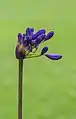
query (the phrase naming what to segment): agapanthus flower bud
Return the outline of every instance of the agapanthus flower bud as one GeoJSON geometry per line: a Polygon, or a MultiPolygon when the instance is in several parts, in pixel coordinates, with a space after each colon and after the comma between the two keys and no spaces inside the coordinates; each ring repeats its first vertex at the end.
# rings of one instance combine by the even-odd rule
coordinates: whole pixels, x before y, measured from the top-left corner
{"type": "Polygon", "coordinates": [[[46,30],[44,29],[42,29],[38,31],[32,36],[33,41],[35,39],[37,39],[37,37],[43,34],[45,34],[46,30]]]}
{"type": "Polygon", "coordinates": [[[40,37],[39,35],[35,42],[35,44],[36,46],[40,44],[45,38],[46,35],[45,34],[41,34],[40,37]]]}
{"type": "Polygon", "coordinates": [[[41,52],[41,55],[45,54],[48,50],[48,47],[47,46],[43,48],[41,52]]]}
{"type": "Polygon", "coordinates": [[[34,28],[29,28],[31,29],[31,33],[35,32],[34,31],[34,28]]]}
{"type": "Polygon", "coordinates": [[[27,28],[26,31],[26,36],[31,35],[31,28],[27,28]]]}
{"type": "Polygon", "coordinates": [[[44,41],[48,40],[53,37],[54,33],[52,30],[51,32],[50,32],[47,34],[45,39],[44,40],[44,41]]]}
{"type": "Polygon", "coordinates": [[[44,55],[50,59],[54,60],[58,60],[62,58],[62,56],[57,54],[46,54],[44,55]]]}
{"type": "Polygon", "coordinates": [[[23,41],[23,36],[20,32],[17,37],[18,37],[18,43],[20,43],[20,45],[23,41]]]}

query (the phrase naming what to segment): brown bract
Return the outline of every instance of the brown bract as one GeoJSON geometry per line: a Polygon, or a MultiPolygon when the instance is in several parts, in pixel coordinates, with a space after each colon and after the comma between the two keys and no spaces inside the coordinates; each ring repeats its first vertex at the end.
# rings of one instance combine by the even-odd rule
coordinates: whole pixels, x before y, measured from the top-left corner
{"type": "Polygon", "coordinates": [[[23,52],[21,53],[25,54],[25,50],[23,44],[18,43],[17,45],[18,51],[19,52],[23,52]]]}

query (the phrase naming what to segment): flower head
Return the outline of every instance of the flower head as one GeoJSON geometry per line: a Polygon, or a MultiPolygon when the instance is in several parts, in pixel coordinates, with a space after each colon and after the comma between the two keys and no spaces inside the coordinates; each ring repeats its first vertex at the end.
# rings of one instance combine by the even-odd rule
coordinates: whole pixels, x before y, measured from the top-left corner
{"type": "Polygon", "coordinates": [[[35,57],[39,57],[43,55],[47,57],[52,60],[57,60],[62,58],[62,56],[61,55],[53,54],[46,54],[47,50],[48,52],[48,47],[46,47],[42,48],[42,50],[40,54],[37,54],[36,52],[40,44],[52,38],[54,34],[54,31],[52,31],[46,34],[46,30],[44,29],[42,29],[38,30],[35,34],[34,32],[34,28],[28,28],[26,29],[24,34],[18,33],[17,39],[18,38],[15,54],[16,54],[16,58],[19,59],[31,58],[35,57]]]}

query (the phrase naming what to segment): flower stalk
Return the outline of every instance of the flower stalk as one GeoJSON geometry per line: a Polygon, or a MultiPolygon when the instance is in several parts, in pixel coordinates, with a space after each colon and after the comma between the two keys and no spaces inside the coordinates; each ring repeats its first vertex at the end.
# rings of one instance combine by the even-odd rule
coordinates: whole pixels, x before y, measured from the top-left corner
{"type": "Polygon", "coordinates": [[[18,119],[22,119],[22,91],[23,83],[22,85],[23,79],[23,59],[20,59],[19,62],[19,74],[18,87],[18,119]]]}

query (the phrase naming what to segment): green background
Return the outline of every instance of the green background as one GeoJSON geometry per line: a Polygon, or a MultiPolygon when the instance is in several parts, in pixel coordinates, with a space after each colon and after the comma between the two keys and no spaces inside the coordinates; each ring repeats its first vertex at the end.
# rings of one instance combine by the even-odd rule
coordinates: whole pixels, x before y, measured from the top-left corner
{"type": "Polygon", "coordinates": [[[24,61],[23,92],[23,119],[76,119],[76,64],[76,11],[76,0],[22,0],[0,0],[0,118],[3,119],[17,119],[17,94],[18,72],[18,62],[15,57],[14,53],[17,39],[17,35],[19,31],[23,33],[27,27],[34,27],[36,31],[37,30],[41,28],[46,28],[47,32],[51,30],[55,30],[55,34],[53,38],[40,46],[39,51],[44,45],[49,46],[49,52],[52,53],[56,53],[61,54],[63,55],[63,59],[58,61],[50,61],[49,59],[42,57],[43,58],[29,59],[24,61]]]}

